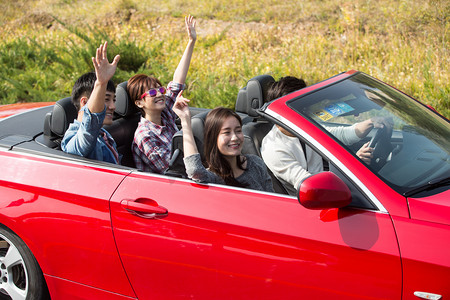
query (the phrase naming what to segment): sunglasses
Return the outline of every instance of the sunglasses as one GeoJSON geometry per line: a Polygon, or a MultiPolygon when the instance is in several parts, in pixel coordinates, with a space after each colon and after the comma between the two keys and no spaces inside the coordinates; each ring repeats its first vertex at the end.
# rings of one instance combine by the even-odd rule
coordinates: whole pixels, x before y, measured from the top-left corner
{"type": "Polygon", "coordinates": [[[166,89],[163,87],[159,87],[157,88],[153,88],[148,90],[148,91],[141,95],[140,99],[144,98],[147,94],[151,97],[155,97],[157,95],[158,91],[159,93],[164,95],[166,93],[166,89]]]}

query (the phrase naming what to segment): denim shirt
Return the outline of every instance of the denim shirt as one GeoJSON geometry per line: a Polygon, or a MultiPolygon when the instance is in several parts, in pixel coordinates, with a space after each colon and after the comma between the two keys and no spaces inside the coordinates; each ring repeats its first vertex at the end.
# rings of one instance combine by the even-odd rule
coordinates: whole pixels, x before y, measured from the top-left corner
{"type": "Polygon", "coordinates": [[[81,123],[76,118],[66,131],[61,143],[61,149],[65,152],[96,160],[114,163],[118,163],[113,154],[106,144],[100,132],[104,132],[110,142],[117,151],[117,147],[115,142],[110,134],[106,130],[102,128],[104,119],[106,115],[106,107],[101,113],[91,113],[87,107],[87,104],[80,109],[83,111],[83,118],[81,123]]]}

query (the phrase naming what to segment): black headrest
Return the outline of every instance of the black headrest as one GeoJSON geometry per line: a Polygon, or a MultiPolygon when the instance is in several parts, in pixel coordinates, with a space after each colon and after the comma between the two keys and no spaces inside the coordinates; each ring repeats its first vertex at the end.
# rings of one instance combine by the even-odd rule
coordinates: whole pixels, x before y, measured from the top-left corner
{"type": "MultiPolygon", "coordinates": [[[[67,97],[57,101],[54,106],[51,114],[46,121],[44,127],[50,126],[50,132],[45,127],[43,131],[47,134],[53,133],[55,136],[63,137],[70,124],[77,118],[78,113],[76,109],[71,100],[71,97],[67,97]]],[[[122,82],[117,86],[116,91],[116,109],[115,111],[119,116],[124,117],[132,115],[138,112],[138,110],[134,103],[132,103],[128,95],[126,87],[127,87],[127,82],[122,82]]]]}
{"type": "Polygon", "coordinates": [[[116,106],[115,113],[122,117],[124,117],[132,115],[138,112],[140,112],[139,111],[134,103],[130,98],[127,91],[127,81],[126,81],[117,85],[116,92],[116,106]]]}
{"type": "MultiPolygon", "coordinates": [[[[177,176],[187,178],[185,167],[183,160],[183,134],[182,129],[174,134],[172,141],[172,150],[171,159],[169,163],[169,169],[164,173],[171,176],[177,176]]],[[[210,110],[193,115],[191,119],[191,124],[195,142],[198,150],[203,160],[204,158],[204,151],[203,147],[204,135],[204,125],[206,116],[210,110]]]]}
{"type": "Polygon", "coordinates": [[[265,103],[268,89],[271,83],[275,81],[271,75],[266,74],[255,77],[249,80],[246,87],[241,88],[238,94],[234,111],[247,114],[250,116],[255,117],[259,115],[255,112],[265,103]]]}
{"type": "Polygon", "coordinates": [[[51,116],[50,122],[50,127],[51,131],[58,136],[63,137],[65,132],[73,121],[77,116],[77,111],[71,100],[71,97],[67,97],[57,101],[54,106],[51,116]]]}

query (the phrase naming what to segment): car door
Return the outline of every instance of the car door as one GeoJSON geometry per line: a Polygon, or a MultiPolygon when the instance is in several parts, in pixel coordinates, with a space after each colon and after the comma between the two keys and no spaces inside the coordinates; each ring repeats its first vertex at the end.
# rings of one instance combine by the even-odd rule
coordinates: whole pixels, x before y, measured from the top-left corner
{"type": "Polygon", "coordinates": [[[188,180],[134,172],[123,181],[111,199],[112,223],[118,249],[129,279],[139,299],[275,299],[326,298],[359,299],[364,298],[387,299],[401,298],[401,265],[397,241],[389,214],[375,211],[352,208],[317,211],[303,208],[294,197],[216,185],[198,184],[188,180]]]}
{"type": "Polygon", "coordinates": [[[418,198],[411,197],[407,199],[410,208],[411,218],[393,217],[402,255],[402,264],[404,272],[403,286],[403,299],[408,299],[418,295],[425,299],[443,299],[447,299],[450,295],[450,287],[449,283],[450,273],[450,257],[449,253],[450,239],[450,208],[448,199],[450,199],[450,190],[443,186],[440,193],[418,198]]]}
{"type": "Polygon", "coordinates": [[[66,160],[28,154],[20,151],[4,151],[0,149],[0,160],[2,168],[0,175],[0,204],[1,208],[0,223],[14,231],[28,246],[37,260],[43,272],[52,297],[63,299],[116,299],[134,296],[118,255],[111,228],[109,208],[109,198],[124,177],[128,174],[130,170],[119,170],[87,160],[66,160]]]}

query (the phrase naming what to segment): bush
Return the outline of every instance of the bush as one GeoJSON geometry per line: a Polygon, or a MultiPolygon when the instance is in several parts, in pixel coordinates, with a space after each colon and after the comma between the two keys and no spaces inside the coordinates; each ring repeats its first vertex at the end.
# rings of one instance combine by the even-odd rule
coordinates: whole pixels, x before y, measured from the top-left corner
{"type": "Polygon", "coordinates": [[[233,107],[238,90],[253,76],[268,73],[277,78],[288,75],[303,77],[309,85],[350,69],[360,70],[388,83],[433,107],[450,118],[449,42],[448,21],[450,14],[450,2],[441,0],[381,1],[352,2],[341,0],[306,1],[242,0],[221,1],[217,0],[171,0],[169,5],[161,6],[161,2],[128,0],[96,1],[19,0],[2,4],[7,17],[1,21],[0,59],[2,66],[0,70],[0,104],[22,101],[46,101],[58,99],[69,94],[72,86],[78,76],[93,69],[91,59],[101,42],[108,41],[110,59],[120,52],[121,58],[114,80],[117,84],[137,73],[152,74],[166,84],[170,80],[184,50],[186,39],[183,17],[189,13],[197,17],[199,36],[187,80],[189,87],[186,94],[196,106],[214,107],[219,105],[233,107]],[[27,8],[27,15],[21,15],[25,4],[27,8]]]}

